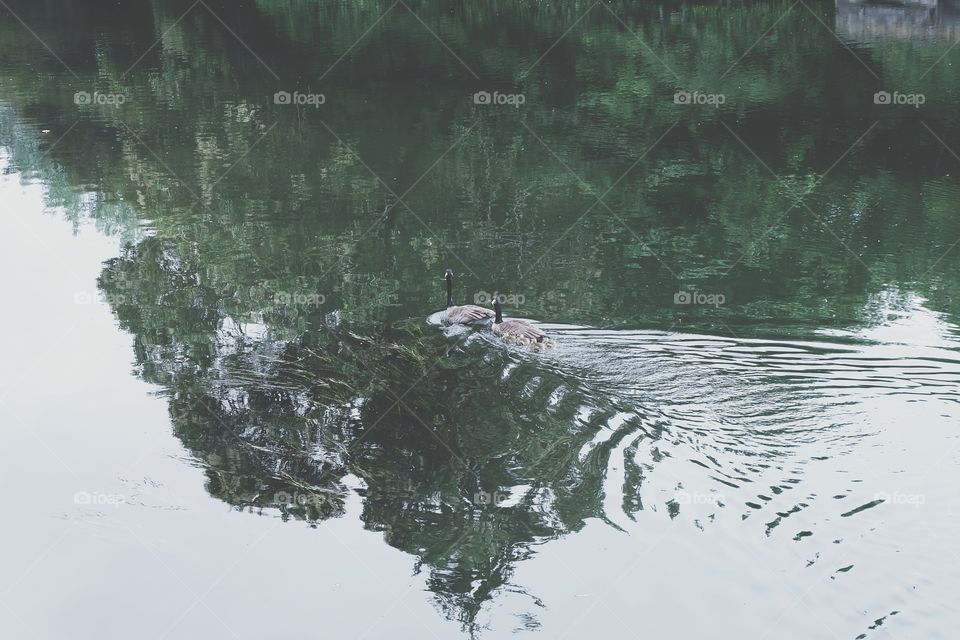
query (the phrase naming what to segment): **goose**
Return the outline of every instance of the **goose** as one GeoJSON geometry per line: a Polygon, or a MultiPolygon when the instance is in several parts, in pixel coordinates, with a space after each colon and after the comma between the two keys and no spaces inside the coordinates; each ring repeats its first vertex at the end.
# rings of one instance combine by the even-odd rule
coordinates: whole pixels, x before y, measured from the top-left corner
{"type": "Polygon", "coordinates": [[[524,346],[530,346],[538,348],[552,346],[552,343],[544,331],[527,321],[518,319],[510,319],[504,320],[502,316],[502,310],[498,295],[495,294],[493,302],[495,317],[492,327],[493,332],[506,341],[511,341],[524,346]]]}
{"type": "Polygon", "coordinates": [[[447,268],[445,274],[447,293],[447,308],[444,323],[448,325],[478,325],[487,323],[494,317],[494,312],[487,308],[475,305],[454,305],[452,293],[453,289],[453,269],[447,268]]]}

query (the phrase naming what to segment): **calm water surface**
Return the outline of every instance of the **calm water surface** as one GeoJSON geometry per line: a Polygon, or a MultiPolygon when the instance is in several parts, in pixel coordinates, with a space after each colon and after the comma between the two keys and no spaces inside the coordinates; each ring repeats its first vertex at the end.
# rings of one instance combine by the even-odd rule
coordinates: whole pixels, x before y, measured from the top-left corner
{"type": "Polygon", "coordinates": [[[8,2],[0,22],[0,296],[7,302],[0,342],[0,468],[8,499],[0,549],[0,628],[2,637],[52,639],[349,637],[364,638],[551,637],[950,638],[958,627],[960,425],[960,112],[960,4],[760,3],[314,2],[8,2]],[[436,323],[446,267],[455,269],[457,302],[486,302],[499,292],[508,314],[541,321],[557,343],[545,352],[505,346],[486,334],[445,330],[436,323]]]}

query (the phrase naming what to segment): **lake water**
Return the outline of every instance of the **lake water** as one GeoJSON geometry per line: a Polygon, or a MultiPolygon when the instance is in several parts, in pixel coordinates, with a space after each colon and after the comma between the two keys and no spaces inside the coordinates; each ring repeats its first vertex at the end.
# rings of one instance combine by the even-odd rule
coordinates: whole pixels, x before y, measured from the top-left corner
{"type": "Polygon", "coordinates": [[[874,5],[845,2],[665,3],[216,0],[125,3],[8,0],[0,10],[0,293],[6,308],[0,339],[0,472],[9,500],[0,545],[0,637],[41,639],[424,638],[952,638],[960,622],[960,498],[960,111],[960,5],[949,2],[874,5]],[[543,351],[505,345],[488,333],[445,329],[437,323],[449,266],[457,303],[503,300],[506,315],[540,321],[556,345],[543,351]]]}

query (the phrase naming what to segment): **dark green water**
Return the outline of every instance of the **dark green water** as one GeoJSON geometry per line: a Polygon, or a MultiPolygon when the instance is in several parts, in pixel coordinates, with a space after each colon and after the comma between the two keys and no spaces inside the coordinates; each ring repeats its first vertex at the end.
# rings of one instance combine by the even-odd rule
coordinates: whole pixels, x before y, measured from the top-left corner
{"type": "MultiPolygon", "coordinates": [[[[882,637],[949,637],[960,617],[951,600],[960,585],[957,526],[960,281],[958,5],[896,7],[817,3],[361,2],[47,2],[11,2],[0,28],[0,136],[6,172],[22,185],[41,185],[47,214],[123,242],[100,270],[97,293],[132,340],[134,371],[169,407],[169,428],[184,450],[179,463],[203,469],[205,492],[245,522],[261,517],[285,522],[269,540],[282,550],[285,530],[355,518],[425,579],[415,591],[447,633],[505,638],[513,631],[580,638],[604,619],[609,637],[882,637]],[[543,321],[558,345],[544,353],[505,347],[488,335],[446,331],[427,320],[444,302],[442,273],[455,269],[457,302],[486,302],[494,291],[504,295],[508,314],[543,321]]],[[[323,629],[334,637],[428,637],[392,628],[400,607],[377,625],[361,610],[323,629]]],[[[306,579],[265,575],[245,589],[264,594],[286,579],[302,585],[323,617],[325,585],[350,583],[349,567],[306,579]]],[[[137,628],[114,624],[104,636],[95,616],[82,616],[72,631],[53,625],[38,637],[136,637],[137,628]]],[[[286,637],[317,622],[300,610],[271,627],[286,637]]],[[[228,630],[213,623],[203,637],[264,637],[255,625],[228,630]]],[[[117,598],[126,575],[105,569],[103,598],[117,598]]],[[[294,543],[301,553],[332,553],[318,539],[294,543]]],[[[217,611],[230,621],[256,614],[246,605],[217,611]]],[[[123,525],[155,527],[122,509],[123,525]]],[[[200,543],[182,553],[186,563],[207,553],[200,543]]],[[[10,269],[52,257],[23,254],[10,269]]],[[[165,637],[201,637],[174,625],[165,637]]],[[[16,340],[53,341],[39,330],[16,340]]]]}

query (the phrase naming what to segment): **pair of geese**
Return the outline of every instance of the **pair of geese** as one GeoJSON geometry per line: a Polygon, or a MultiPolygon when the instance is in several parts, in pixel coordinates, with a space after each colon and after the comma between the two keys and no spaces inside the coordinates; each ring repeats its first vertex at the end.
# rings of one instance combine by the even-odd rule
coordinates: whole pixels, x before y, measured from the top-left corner
{"type": "Polygon", "coordinates": [[[501,304],[497,295],[493,295],[493,310],[476,305],[453,305],[453,270],[448,268],[445,274],[447,293],[447,306],[444,321],[445,325],[484,326],[492,322],[492,332],[503,339],[517,344],[539,348],[553,346],[545,332],[527,321],[518,319],[503,319],[501,304]]]}

